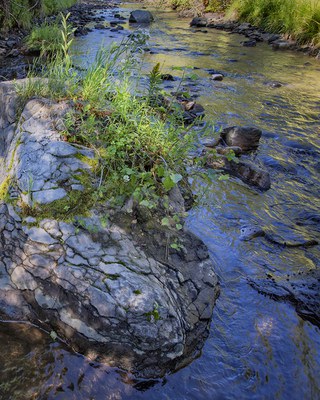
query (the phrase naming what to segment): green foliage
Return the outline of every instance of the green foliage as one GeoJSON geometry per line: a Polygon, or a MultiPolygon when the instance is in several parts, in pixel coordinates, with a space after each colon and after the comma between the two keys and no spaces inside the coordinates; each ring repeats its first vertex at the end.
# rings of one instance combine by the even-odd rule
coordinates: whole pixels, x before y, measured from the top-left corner
{"type": "Polygon", "coordinates": [[[70,7],[75,4],[78,0],[42,0],[41,5],[42,13],[46,15],[50,15],[63,10],[70,7]]]}
{"type": "Polygon", "coordinates": [[[191,9],[192,7],[194,2],[191,0],[171,0],[170,3],[172,7],[172,8],[181,10],[182,9],[191,9]]]}
{"type": "Polygon", "coordinates": [[[61,50],[62,41],[61,30],[60,26],[56,23],[50,23],[45,22],[40,27],[34,27],[26,39],[26,44],[28,48],[32,51],[39,51],[41,55],[48,53],[54,53],[61,50]]]}
{"type": "Polygon", "coordinates": [[[155,301],[153,308],[153,310],[145,314],[145,315],[150,323],[151,322],[156,323],[161,317],[160,318],[159,308],[159,304],[156,302],[155,301]]]}
{"type": "MultiPolygon", "coordinates": [[[[122,204],[131,196],[136,203],[149,209],[155,209],[164,195],[179,183],[187,184],[185,167],[188,153],[193,142],[193,135],[187,132],[176,120],[171,118],[170,122],[163,116],[163,111],[151,106],[148,97],[134,95],[130,77],[134,66],[135,52],[138,51],[146,35],[136,34],[120,44],[109,49],[102,49],[98,52],[95,62],[85,71],[80,72],[74,69],[68,52],[71,39],[66,16],[62,20],[62,50],[55,59],[49,59],[49,63],[43,70],[44,80],[30,79],[28,84],[20,89],[20,94],[24,100],[34,95],[43,96],[55,99],[72,99],[75,111],[67,116],[65,121],[66,129],[63,133],[64,139],[90,147],[95,150],[94,168],[95,178],[91,183],[92,192],[88,186],[82,199],[74,199],[82,205],[84,200],[90,207],[94,202],[107,201],[122,204]]],[[[66,200],[66,204],[57,203],[57,206],[68,218],[80,210],[71,198],[66,200]]],[[[158,89],[159,65],[149,75],[151,91],[156,95],[158,89]]],[[[50,210],[42,209],[43,216],[48,214],[50,210]]],[[[174,224],[180,228],[180,221],[174,224]]]]}
{"type": "Polygon", "coordinates": [[[206,2],[205,3],[207,12],[220,12],[225,11],[230,4],[231,0],[210,0],[206,2]]]}
{"type": "Polygon", "coordinates": [[[241,19],[252,23],[261,27],[266,30],[290,35],[294,39],[301,43],[311,43],[316,46],[320,46],[320,2],[313,0],[236,0],[231,4],[230,12],[236,11],[241,19]]]}
{"type": "Polygon", "coordinates": [[[70,48],[73,40],[73,30],[67,21],[70,15],[70,12],[65,16],[61,13],[61,22],[59,23],[58,21],[51,23],[44,22],[42,25],[34,27],[26,39],[26,44],[29,49],[33,51],[40,51],[40,57],[46,56],[51,57],[52,56],[60,62],[62,55],[65,61],[69,57],[68,54],[70,48]]]}
{"type": "Polygon", "coordinates": [[[148,94],[148,98],[149,102],[155,101],[157,100],[153,98],[158,96],[160,91],[159,86],[162,81],[161,76],[160,67],[160,63],[157,63],[153,68],[149,74],[149,81],[148,94]]]}
{"type": "Polygon", "coordinates": [[[0,22],[2,30],[6,30],[16,26],[29,29],[32,25],[32,19],[36,16],[43,16],[53,14],[65,9],[75,4],[77,0],[38,0],[40,1],[32,0],[7,0],[0,2],[0,22]]]}

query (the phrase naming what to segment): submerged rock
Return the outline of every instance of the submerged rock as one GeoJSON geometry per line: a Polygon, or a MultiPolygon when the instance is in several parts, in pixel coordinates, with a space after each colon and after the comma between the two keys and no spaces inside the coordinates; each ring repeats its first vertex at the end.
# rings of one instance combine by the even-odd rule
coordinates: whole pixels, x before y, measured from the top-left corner
{"type": "MultiPolygon", "coordinates": [[[[168,228],[161,225],[155,215],[140,207],[132,206],[129,212],[109,209],[105,206],[90,208],[90,186],[95,180],[91,170],[93,155],[91,150],[61,141],[57,126],[63,126],[63,116],[71,109],[67,102],[58,103],[44,99],[33,99],[28,102],[19,118],[17,112],[16,83],[8,82],[0,84],[0,185],[2,196],[0,200],[0,315],[9,319],[29,321],[49,331],[54,331],[75,349],[85,355],[131,371],[140,376],[157,377],[186,363],[200,350],[208,333],[213,307],[219,291],[216,276],[205,245],[191,233],[181,230],[175,235],[181,247],[173,248],[168,245],[168,228]],[[70,209],[83,214],[68,220],[63,219],[63,210],[70,209]],[[112,215],[106,222],[106,214],[112,215]]],[[[182,193],[172,193],[169,197],[175,210],[184,210],[182,193]]]]}
{"type": "Polygon", "coordinates": [[[227,170],[235,176],[240,178],[244,182],[256,187],[261,190],[265,191],[271,188],[271,182],[269,172],[248,161],[241,161],[237,163],[233,161],[229,161],[226,165],[227,170]]]}
{"type": "Polygon", "coordinates": [[[252,39],[250,40],[242,41],[241,44],[242,46],[247,47],[255,47],[257,43],[257,40],[256,39],[252,39]]]}
{"type": "Polygon", "coordinates": [[[304,319],[308,320],[317,325],[320,326],[320,269],[315,269],[307,272],[299,273],[291,273],[284,275],[266,273],[266,278],[249,279],[249,284],[260,293],[270,296],[272,299],[276,300],[287,301],[294,305],[298,314],[304,319]]]}
{"type": "Polygon", "coordinates": [[[252,238],[260,237],[265,235],[265,233],[263,229],[257,226],[242,226],[240,232],[240,240],[244,241],[248,241],[254,239],[252,238]]]}
{"type": "Polygon", "coordinates": [[[270,189],[271,185],[271,181],[270,177],[269,172],[252,163],[253,162],[239,160],[237,159],[236,161],[230,160],[220,152],[220,154],[211,156],[210,154],[206,154],[206,166],[210,168],[223,170],[234,176],[239,178],[245,183],[258,189],[264,191],[270,189]]]}
{"type": "Polygon", "coordinates": [[[260,129],[253,127],[239,127],[233,126],[235,127],[229,127],[224,129],[221,133],[221,137],[225,142],[229,146],[236,146],[240,147],[244,151],[248,151],[256,149],[258,147],[262,132],[260,129]]]}

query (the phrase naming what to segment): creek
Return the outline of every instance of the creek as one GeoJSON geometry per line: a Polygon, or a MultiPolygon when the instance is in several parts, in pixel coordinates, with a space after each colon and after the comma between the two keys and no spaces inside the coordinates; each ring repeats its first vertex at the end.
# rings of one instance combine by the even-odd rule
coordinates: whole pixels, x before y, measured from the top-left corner
{"type": "MultiPolygon", "coordinates": [[[[281,247],[267,241],[262,237],[247,241],[240,241],[241,226],[252,225],[262,227],[272,234],[290,241],[306,239],[320,240],[319,181],[320,159],[320,62],[298,53],[272,50],[267,44],[259,44],[254,48],[245,48],[240,43],[245,37],[212,29],[190,29],[188,19],[178,19],[173,11],[152,10],[156,20],[149,28],[149,51],[144,53],[142,71],[149,71],[159,61],[163,72],[177,76],[176,81],[163,83],[164,88],[170,92],[183,87],[206,109],[206,121],[214,120],[216,132],[220,127],[236,125],[251,125],[259,127],[263,132],[258,151],[247,157],[268,169],[272,183],[271,189],[264,193],[253,190],[237,179],[219,180],[217,176],[212,178],[212,184],[198,182],[203,198],[202,204],[189,212],[187,223],[191,230],[202,239],[209,248],[221,285],[221,293],[214,310],[209,336],[199,357],[190,364],[159,381],[138,381],[122,371],[89,361],[71,351],[62,343],[56,342],[36,328],[16,323],[0,323],[1,352],[0,357],[0,399],[16,399],[172,399],[320,399],[320,331],[317,325],[300,316],[291,303],[276,300],[259,292],[249,285],[249,281],[260,282],[268,274],[275,278],[290,274],[301,274],[319,268],[320,253],[319,246],[294,248],[281,247]],[[224,80],[219,82],[210,80],[210,70],[224,73],[224,80]],[[176,68],[188,67],[181,81],[183,72],[176,68]]],[[[77,38],[74,47],[84,62],[90,62],[101,45],[107,45],[114,41],[120,42],[134,27],[127,24],[129,12],[137,6],[126,4],[117,9],[98,12],[108,21],[114,20],[114,13],[118,12],[126,18],[123,30],[95,29],[86,36],[77,38]]]]}

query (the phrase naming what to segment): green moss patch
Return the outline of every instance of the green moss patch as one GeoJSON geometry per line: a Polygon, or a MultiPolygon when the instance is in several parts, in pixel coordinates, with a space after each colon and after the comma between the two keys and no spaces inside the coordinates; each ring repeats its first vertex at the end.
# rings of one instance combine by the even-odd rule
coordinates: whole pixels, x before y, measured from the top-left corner
{"type": "Polygon", "coordinates": [[[7,201],[9,197],[9,191],[11,180],[10,176],[7,176],[4,180],[0,185],[0,200],[5,200],[7,201]]]}

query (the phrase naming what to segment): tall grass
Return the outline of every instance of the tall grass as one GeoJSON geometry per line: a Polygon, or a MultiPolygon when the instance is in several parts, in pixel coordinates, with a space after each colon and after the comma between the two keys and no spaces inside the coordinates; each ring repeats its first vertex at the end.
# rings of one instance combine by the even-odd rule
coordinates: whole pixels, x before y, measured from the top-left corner
{"type": "Polygon", "coordinates": [[[70,7],[75,4],[78,0],[43,0],[42,3],[42,11],[45,15],[49,15],[63,10],[70,7]]]}
{"type": "Polygon", "coordinates": [[[272,32],[282,33],[287,35],[296,40],[301,44],[310,43],[317,47],[320,47],[320,0],[235,0],[229,9],[229,13],[236,12],[239,18],[272,32]]]}
{"type": "Polygon", "coordinates": [[[0,30],[7,30],[16,26],[29,29],[32,24],[32,20],[34,16],[44,16],[56,13],[69,7],[75,4],[78,0],[41,0],[37,1],[23,0],[4,0],[0,2],[0,30]]]}
{"type": "Polygon", "coordinates": [[[48,23],[46,22],[41,25],[33,28],[29,34],[26,39],[26,44],[29,50],[34,51],[39,51],[42,56],[46,53],[54,53],[59,50],[61,50],[62,42],[63,38],[62,38],[60,26],[56,23],[48,23]]]}

